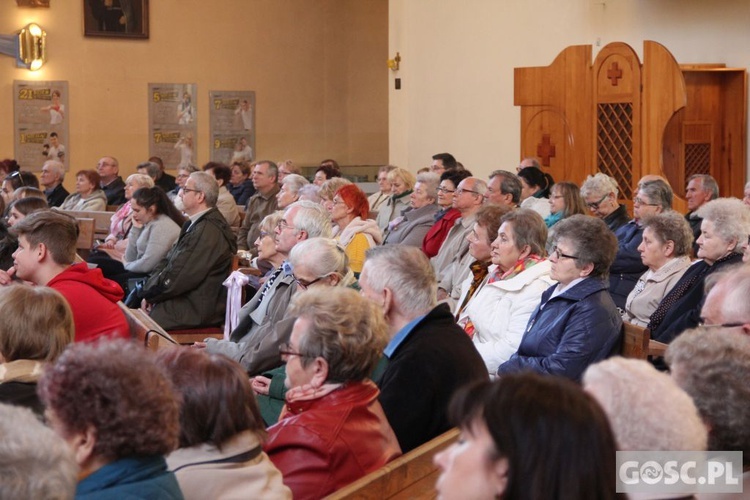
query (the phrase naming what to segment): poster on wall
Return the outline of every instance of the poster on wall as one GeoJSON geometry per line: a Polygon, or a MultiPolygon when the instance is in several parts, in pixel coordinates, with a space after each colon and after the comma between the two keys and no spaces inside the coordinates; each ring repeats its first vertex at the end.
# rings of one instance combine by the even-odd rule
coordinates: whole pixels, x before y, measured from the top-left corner
{"type": "Polygon", "coordinates": [[[25,81],[15,80],[13,87],[14,115],[14,157],[23,170],[40,172],[45,161],[54,159],[62,162],[68,170],[70,150],[68,127],[69,123],[68,81],[25,81]]]}
{"type": "Polygon", "coordinates": [[[196,84],[167,84],[149,83],[148,88],[149,110],[149,155],[161,157],[166,169],[175,169],[181,166],[196,165],[197,160],[196,149],[197,124],[195,98],[197,88],[196,84]]]}
{"type": "Polygon", "coordinates": [[[209,113],[210,133],[210,160],[230,165],[236,161],[252,162],[255,157],[255,91],[210,91],[209,96],[210,109],[209,113]]]}

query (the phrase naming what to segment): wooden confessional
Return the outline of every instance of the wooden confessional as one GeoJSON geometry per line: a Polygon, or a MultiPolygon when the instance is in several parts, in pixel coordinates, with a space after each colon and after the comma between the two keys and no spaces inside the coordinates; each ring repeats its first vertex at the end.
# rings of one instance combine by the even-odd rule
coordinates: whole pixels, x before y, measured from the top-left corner
{"type": "Polygon", "coordinates": [[[618,180],[621,200],[630,206],[638,180],[645,174],[663,175],[668,179],[676,193],[675,208],[685,211],[684,194],[687,177],[697,173],[711,174],[717,181],[722,195],[742,197],[746,168],[746,135],[747,81],[745,69],[726,68],[722,65],[693,64],[680,66],[665,47],[653,41],[644,41],[643,63],[630,46],[619,41],[604,46],[592,64],[592,47],[588,45],[567,47],[548,67],[515,68],[515,105],[521,107],[521,157],[536,156],[555,179],[566,179],[580,184],[589,175],[601,171],[618,180]]]}

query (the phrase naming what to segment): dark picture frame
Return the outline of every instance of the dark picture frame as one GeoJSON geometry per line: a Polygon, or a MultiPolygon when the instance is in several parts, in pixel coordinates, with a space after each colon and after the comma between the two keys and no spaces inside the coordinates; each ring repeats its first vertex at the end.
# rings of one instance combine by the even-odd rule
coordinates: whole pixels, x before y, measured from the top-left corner
{"type": "Polygon", "coordinates": [[[84,36],[91,37],[127,38],[149,39],[149,0],[83,0],[84,36]]]}

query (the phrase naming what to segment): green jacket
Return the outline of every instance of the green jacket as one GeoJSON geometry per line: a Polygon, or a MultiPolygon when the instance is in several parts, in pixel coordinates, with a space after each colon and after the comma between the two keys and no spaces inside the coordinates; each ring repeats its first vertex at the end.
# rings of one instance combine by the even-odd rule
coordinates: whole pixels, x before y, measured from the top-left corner
{"type": "Polygon", "coordinates": [[[154,305],[150,316],[166,330],[221,325],[224,320],[226,292],[223,282],[231,272],[233,256],[237,249],[236,240],[225,219],[216,208],[213,208],[194,223],[186,222],[181,231],[180,237],[164,259],[151,274],[144,288],[143,298],[154,305]]]}

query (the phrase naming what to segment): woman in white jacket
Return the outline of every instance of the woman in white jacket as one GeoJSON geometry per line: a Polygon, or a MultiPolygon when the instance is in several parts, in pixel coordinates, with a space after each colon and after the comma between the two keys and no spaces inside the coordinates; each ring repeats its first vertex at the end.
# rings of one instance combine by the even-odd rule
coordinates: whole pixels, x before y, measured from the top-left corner
{"type": "MultiPolygon", "coordinates": [[[[459,316],[458,322],[472,338],[490,373],[495,373],[499,365],[510,358],[516,351],[520,343],[530,316],[540,302],[542,293],[554,283],[549,276],[551,265],[545,257],[545,248],[547,229],[541,216],[533,210],[518,209],[503,216],[496,238],[492,243],[491,259],[493,263],[486,278],[459,316]]],[[[467,290],[470,285],[467,279],[465,286],[467,290]]]]}

